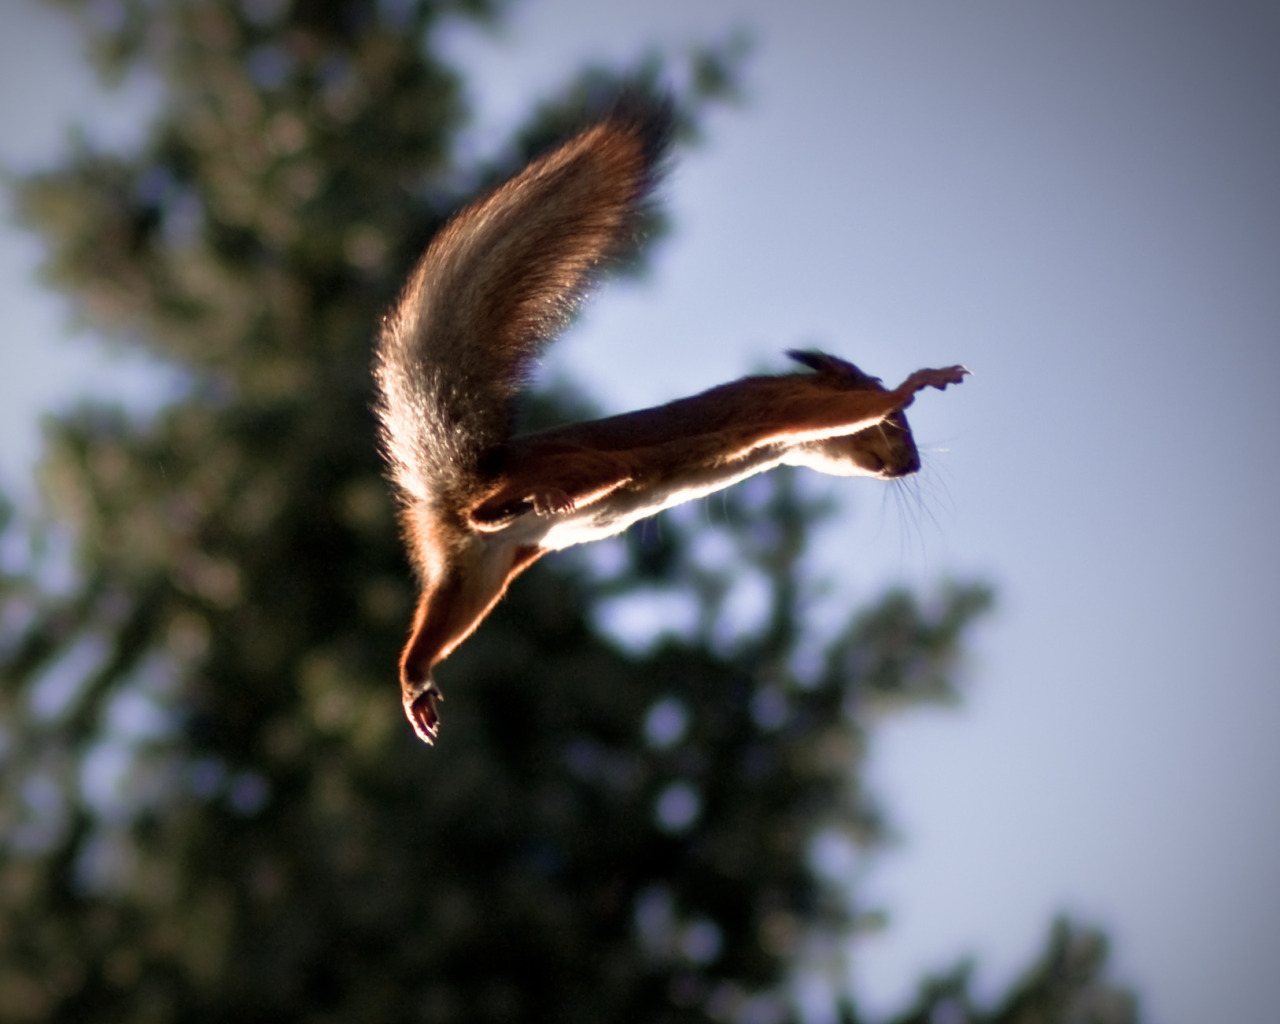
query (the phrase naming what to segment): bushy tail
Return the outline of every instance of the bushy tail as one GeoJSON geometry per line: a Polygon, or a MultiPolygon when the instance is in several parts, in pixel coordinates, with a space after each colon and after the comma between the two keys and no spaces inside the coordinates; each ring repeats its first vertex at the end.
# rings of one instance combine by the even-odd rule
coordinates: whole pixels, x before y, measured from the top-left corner
{"type": "Polygon", "coordinates": [[[673,117],[670,104],[629,97],[612,114],[533,163],[493,193],[461,210],[434,238],[381,327],[375,366],[383,441],[393,477],[406,499],[429,501],[466,492],[484,454],[509,437],[512,400],[528,377],[532,362],[561,329],[607,260],[627,250],[669,141],[673,117]]]}

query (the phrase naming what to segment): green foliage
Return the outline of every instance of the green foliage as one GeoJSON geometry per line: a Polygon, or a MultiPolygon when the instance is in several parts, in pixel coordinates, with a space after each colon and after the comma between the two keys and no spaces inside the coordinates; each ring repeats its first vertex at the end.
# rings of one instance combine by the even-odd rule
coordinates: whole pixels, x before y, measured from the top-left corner
{"type": "MultiPolygon", "coordinates": [[[[19,209],[48,242],[47,275],[94,329],[148,350],[181,373],[182,393],[150,419],[89,407],[54,424],[44,465],[48,518],[37,525],[0,515],[0,816],[0,1019],[7,1021],[757,1021],[794,1019],[784,995],[789,973],[817,948],[844,943],[866,912],[843,880],[814,865],[817,840],[864,854],[883,839],[882,815],[858,784],[869,704],[950,700],[963,635],[990,600],[983,587],[953,586],[926,604],[899,593],[859,616],[816,657],[800,626],[814,588],[801,559],[818,511],[783,473],[731,496],[719,528],[671,518],[614,546],[608,570],[591,554],[558,558],[529,572],[477,637],[443,667],[445,733],[432,751],[418,745],[401,717],[394,663],[414,599],[374,446],[368,363],[375,319],[430,234],[467,193],[501,177],[582,107],[635,75],[586,74],[524,129],[498,165],[464,166],[454,146],[465,117],[459,80],[431,48],[443,18],[493,18],[497,2],[133,0],[115,5],[66,3],[90,18],[109,8],[120,15],[90,28],[94,52],[108,75],[139,66],[163,80],[165,105],[140,151],[111,156],[81,145],[66,164],[18,182],[19,209]],[[686,602],[686,626],[642,652],[628,652],[591,625],[589,610],[654,593],[686,602]],[[764,594],[756,626],[735,626],[724,603],[748,579],[764,594]]],[[[979,1021],[1131,1021],[1132,1009],[1102,978],[1098,941],[1060,926],[1045,960],[997,1012],[972,1010],[961,971],[925,988],[910,1020],[927,1020],[944,1003],[979,1021]]],[[[696,54],[685,116],[734,84],[733,47],[696,54]]]]}

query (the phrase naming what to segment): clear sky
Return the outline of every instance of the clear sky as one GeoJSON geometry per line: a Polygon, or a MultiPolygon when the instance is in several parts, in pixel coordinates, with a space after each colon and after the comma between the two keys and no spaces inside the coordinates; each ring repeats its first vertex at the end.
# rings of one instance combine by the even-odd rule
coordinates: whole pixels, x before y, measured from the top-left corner
{"type": "MultiPolygon", "coordinates": [[[[451,34],[451,50],[469,71],[482,147],[587,59],[633,60],[654,42],[680,46],[745,26],[756,38],[744,107],[714,113],[702,148],[683,154],[664,192],[676,225],[646,282],[606,287],[552,359],[615,411],[676,397],[779,360],[782,348],[819,343],[894,383],[916,367],[964,361],[976,374],[959,389],[922,395],[910,417],[928,453],[917,505],[892,501],[874,481],[824,482],[849,510],[821,539],[822,565],[839,579],[830,614],[893,583],[979,575],[997,584],[1000,608],[977,633],[963,710],[917,714],[880,732],[872,774],[903,835],[903,846],[873,866],[870,886],[893,914],[889,929],[859,949],[857,991],[873,1011],[900,1005],[921,973],[974,953],[981,990],[995,992],[1040,944],[1049,917],[1062,908],[1109,929],[1118,967],[1158,1024],[1275,1020],[1274,971],[1280,948],[1280,540],[1277,533],[1280,335],[1280,8],[1264,3],[819,2],[526,0],[499,35],[451,34]]],[[[66,314],[30,281],[39,248],[7,227],[0,234],[0,298],[6,317],[0,349],[0,480],[25,488],[36,449],[35,415],[87,392],[155,402],[155,384],[139,369],[107,363],[89,346],[58,339],[66,314]]],[[[145,87],[124,102],[98,97],[60,20],[13,3],[0,14],[0,160],[23,167],[55,156],[69,118],[107,139],[127,135],[145,87]]]]}

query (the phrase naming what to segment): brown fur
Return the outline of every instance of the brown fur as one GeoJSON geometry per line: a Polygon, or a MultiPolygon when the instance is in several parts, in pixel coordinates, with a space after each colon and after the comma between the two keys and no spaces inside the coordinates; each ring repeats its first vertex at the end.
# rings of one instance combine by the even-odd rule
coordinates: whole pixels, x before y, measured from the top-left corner
{"type": "Polygon", "coordinates": [[[552,340],[605,263],[629,244],[670,136],[671,108],[634,100],[532,164],[496,191],[464,209],[433,240],[383,324],[375,364],[384,449],[403,503],[402,529],[423,588],[400,668],[405,711],[421,739],[431,742],[438,731],[438,693],[432,669],[476,628],[516,575],[547,551],[617,533],[640,518],[783,463],[811,466],[821,472],[891,478],[917,471],[920,461],[903,411],[922,387],[943,388],[964,378],[964,367],[917,371],[893,391],[845,361],[816,351],[791,355],[814,372],[745,378],[666,405],[517,438],[510,437],[511,405],[538,354],[552,340]]]}

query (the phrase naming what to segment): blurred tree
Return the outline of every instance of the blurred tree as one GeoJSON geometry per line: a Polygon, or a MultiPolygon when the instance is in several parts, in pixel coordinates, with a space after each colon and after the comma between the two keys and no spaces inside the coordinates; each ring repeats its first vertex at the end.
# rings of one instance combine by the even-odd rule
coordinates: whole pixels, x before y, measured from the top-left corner
{"type": "MultiPolygon", "coordinates": [[[[16,181],[17,209],[48,243],[47,274],[93,331],[148,350],[182,375],[183,391],[154,418],[89,407],[52,424],[45,466],[48,518],[32,525],[0,509],[0,814],[0,1019],[7,1021],[783,1021],[797,1019],[786,986],[796,967],[842,959],[850,935],[870,919],[837,864],[884,841],[882,816],[858,783],[869,708],[953,699],[950,677],[966,627],[989,601],[981,586],[951,587],[926,604],[893,594],[820,649],[799,627],[814,590],[800,559],[819,510],[781,472],[734,493],[719,527],[676,515],[611,547],[541,564],[446,668],[447,732],[433,751],[419,745],[401,719],[393,667],[413,598],[373,442],[368,365],[373,323],[433,230],[469,194],[504,175],[622,80],[656,81],[659,60],[624,75],[591,71],[564,88],[492,163],[464,162],[456,146],[465,115],[459,79],[433,48],[442,23],[499,16],[500,0],[65,0],[83,19],[99,68],[109,77],[140,67],[163,83],[163,107],[138,151],[116,156],[81,143],[64,166],[16,181]],[[658,595],[687,607],[687,627],[631,653],[591,626],[606,610],[658,595]],[[750,585],[763,597],[750,627],[725,613],[730,594],[750,585]]],[[[903,1021],[1132,1021],[1132,1000],[1103,980],[1101,938],[1060,923],[1027,979],[994,1010],[973,1007],[964,967],[924,985],[903,1021]]],[[[681,100],[688,127],[702,103],[733,88],[734,47],[696,53],[681,100]]]]}

